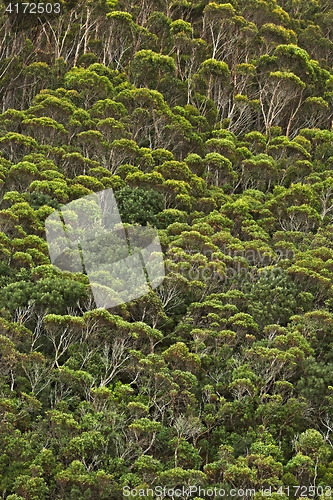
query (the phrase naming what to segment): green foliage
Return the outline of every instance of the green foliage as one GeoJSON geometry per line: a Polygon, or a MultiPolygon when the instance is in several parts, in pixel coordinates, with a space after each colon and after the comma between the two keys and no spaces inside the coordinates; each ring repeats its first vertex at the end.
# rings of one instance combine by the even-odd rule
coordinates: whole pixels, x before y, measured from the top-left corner
{"type": "Polygon", "coordinates": [[[164,205],[163,198],[160,194],[153,190],[146,190],[138,188],[131,188],[127,186],[116,192],[116,198],[119,211],[123,223],[138,224],[146,226],[148,224],[156,226],[158,220],[157,215],[162,210],[164,205]]]}
{"type": "MultiPolygon", "coordinates": [[[[121,499],[126,485],[138,491],[157,485],[169,488],[223,488],[230,498],[232,488],[255,488],[259,499],[265,496],[261,489],[272,488],[272,498],[287,500],[286,488],[295,486],[320,487],[333,484],[332,422],[333,402],[333,177],[333,73],[333,20],[330,0],[233,0],[229,3],[192,0],[61,1],[61,14],[26,15],[0,9],[1,42],[0,203],[0,497],[8,500],[57,499],[121,499]],[[87,274],[60,271],[50,265],[44,222],[47,216],[67,203],[107,188],[113,188],[123,224],[157,227],[164,256],[165,278],[155,290],[109,310],[96,309],[87,274]]],[[[112,263],[123,255],[104,235],[95,245],[104,245],[103,259],[112,263]]],[[[92,223],[98,215],[95,203],[79,200],[92,223]]],[[[108,284],[108,272],[96,271],[99,281],[108,284]]],[[[127,283],[116,283],[119,295],[127,283]]]]}

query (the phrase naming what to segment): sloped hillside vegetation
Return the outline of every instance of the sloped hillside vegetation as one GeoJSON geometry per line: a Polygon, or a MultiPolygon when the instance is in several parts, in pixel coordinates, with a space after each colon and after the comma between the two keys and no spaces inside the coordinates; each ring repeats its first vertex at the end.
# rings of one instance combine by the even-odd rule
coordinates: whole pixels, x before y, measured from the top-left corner
{"type": "Polygon", "coordinates": [[[211,498],[210,489],[225,490],[225,498],[244,498],[240,489],[253,488],[257,499],[263,498],[262,489],[271,488],[273,499],[333,497],[333,6],[331,0],[233,0],[229,2],[202,0],[62,0],[60,14],[23,14],[23,2],[16,8],[6,0],[0,8],[0,288],[0,497],[5,500],[118,500],[160,486],[161,494],[147,493],[146,498],[173,499],[172,489],[185,488],[177,498],[211,498]],[[45,233],[45,219],[64,204],[110,187],[114,191],[124,223],[157,228],[163,250],[166,275],[161,285],[144,296],[108,310],[96,307],[87,274],[59,270],[51,264],[45,233]],[[190,486],[198,488],[196,495],[188,492],[190,486]]]}

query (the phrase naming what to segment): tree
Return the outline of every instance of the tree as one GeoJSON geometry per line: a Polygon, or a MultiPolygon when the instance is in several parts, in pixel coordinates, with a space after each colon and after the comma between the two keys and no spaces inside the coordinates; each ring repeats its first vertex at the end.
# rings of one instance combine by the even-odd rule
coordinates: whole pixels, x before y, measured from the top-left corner
{"type": "Polygon", "coordinates": [[[212,58],[210,59],[206,59],[200,66],[195,78],[197,82],[197,87],[200,92],[205,95],[204,103],[206,108],[207,102],[210,98],[214,102],[220,118],[226,117],[230,99],[229,92],[229,85],[230,71],[228,65],[224,62],[212,58]]]}
{"type": "Polygon", "coordinates": [[[231,161],[227,158],[218,153],[209,153],[204,157],[204,162],[206,169],[207,182],[218,187],[226,184],[230,184],[237,178],[237,174],[233,170],[231,161]]]}
{"type": "Polygon", "coordinates": [[[133,20],[132,15],[128,12],[113,10],[107,14],[107,30],[108,36],[105,42],[103,52],[103,64],[109,64],[115,62],[117,70],[124,68],[132,58],[141,43],[141,39],[149,39],[149,33],[143,28],[137,25],[133,20]]]}
{"type": "Polygon", "coordinates": [[[259,99],[264,122],[265,132],[269,134],[271,127],[281,124],[281,119],[288,105],[293,104],[286,130],[286,135],[289,135],[291,123],[299,109],[302,102],[302,95],[306,85],[298,76],[291,72],[274,71],[269,73],[268,78],[259,81],[259,99]]]}
{"type": "Polygon", "coordinates": [[[230,3],[220,5],[214,2],[210,2],[204,9],[203,26],[203,35],[208,39],[212,46],[212,51],[211,55],[212,59],[220,60],[225,59],[229,56],[232,51],[233,46],[230,43],[228,48],[226,40],[236,41],[234,37],[233,39],[235,24],[232,19],[236,12],[234,8],[230,3]],[[224,36],[227,31],[230,36],[224,36]]]}
{"type": "Polygon", "coordinates": [[[0,142],[5,152],[8,156],[11,161],[17,162],[21,160],[23,156],[32,151],[38,149],[38,144],[34,138],[17,133],[12,133],[10,132],[0,138],[0,142]]]}
{"type": "Polygon", "coordinates": [[[80,68],[74,68],[66,74],[64,83],[66,88],[72,90],[77,90],[86,109],[88,109],[91,105],[97,101],[112,97],[113,91],[113,87],[109,79],[105,76],[101,76],[92,70],[80,68]]]}
{"type": "Polygon", "coordinates": [[[157,89],[162,77],[165,75],[174,73],[176,68],[173,60],[171,57],[158,54],[150,50],[141,50],[136,53],[131,64],[131,70],[133,74],[135,84],[139,87],[145,86],[153,89],[157,89]]]}
{"type": "Polygon", "coordinates": [[[45,144],[45,141],[49,142],[49,141],[53,144],[61,144],[65,134],[67,134],[67,131],[64,126],[51,118],[45,117],[39,118],[28,118],[22,121],[23,128],[29,133],[41,144],[45,144]]]}

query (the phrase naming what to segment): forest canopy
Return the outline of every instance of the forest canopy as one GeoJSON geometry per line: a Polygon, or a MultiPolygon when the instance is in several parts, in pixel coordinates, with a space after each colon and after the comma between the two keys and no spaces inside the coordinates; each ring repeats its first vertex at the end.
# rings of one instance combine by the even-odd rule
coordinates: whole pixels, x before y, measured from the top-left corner
{"type": "Polygon", "coordinates": [[[272,499],[333,497],[333,76],[333,6],[331,0],[143,0],[50,1],[50,13],[23,13],[24,4],[5,1],[0,8],[0,299],[0,496],[5,500],[119,500],[160,485],[161,495],[150,493],[145,498],[174,499],[173,489],[186,488],[178,498],[202,500],[210,494],[189,494],[188,487],[223,490],[226,498],[244,498],[243,489],[253,489],[258,500],[270,489],[272,499]],[[62,271],[51,264],[45,229],[46,218],[67,203],[106,189],[113,189],[123,224],[157,229],[165,263],[164,282],[147,294],[108,310],[96,307],[87,273],[62,271]]]}

